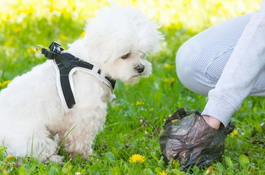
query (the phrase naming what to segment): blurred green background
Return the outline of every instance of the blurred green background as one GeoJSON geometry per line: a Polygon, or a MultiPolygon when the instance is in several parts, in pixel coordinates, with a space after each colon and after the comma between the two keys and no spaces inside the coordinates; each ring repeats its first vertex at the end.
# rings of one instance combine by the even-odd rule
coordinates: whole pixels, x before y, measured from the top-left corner
{"type": "MultiPolygon", "coordinates": [[[[59,42],[65,47],[69,43],[82,36],[83,29],[86,19],[93,17],[96,10],[104,6],[109,5],[109,1],[104,0],[11,0],[0,0],[0,81],[11,80],[15,74],[20,74],[26,71],[34,65],[44,61],[43,57],[36,53],[34,48],[38,45],[42,45],[46,47],[54,40],[59,42]],[[33,59],[33,54],[40,59],[33,59]]],[[[163,48],[162,52],[166,52],[171,55],[170,59],[174,59],[174,55],[179,45],[193,35],[213,25],[232,17],[255,11],[259,8],[260,0],[116,0],[120,5],[130,5],[142,11],[151,19],[156,21],[161,24],[161,30],[167,39],[161,44],[163,48]]]]}
{"type": "MultiPolygon", "coordinates": [[[[158,21],[165,27],[171,27],[177,29],[187,28],[197,32],[205,28],[229,18],[257,10],[261,0],[117,0],[117,2],[122,5],[130,5],[135,7],[142,11],[150,18],[158,21]]],[[[107,0],[42,0],[38,1],[34,0],[1,0],[0,5],[1,16],[0,17],[1,26],[6,24],[15,23],[22,23],[26,20],[28,16],[32,16],[31,20],[38,20],[41,18],[45,18],[51,21],[54,16],[71,16],[71,19],[75,21],[82,21],[94,15],[95,10],[101,7],[109,4],[107,0]]]]}

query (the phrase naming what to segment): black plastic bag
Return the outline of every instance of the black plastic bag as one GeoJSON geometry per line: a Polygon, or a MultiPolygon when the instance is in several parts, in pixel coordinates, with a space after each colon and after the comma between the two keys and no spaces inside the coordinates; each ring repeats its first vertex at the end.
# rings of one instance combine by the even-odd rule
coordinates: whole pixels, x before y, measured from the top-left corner
{"type": "Polygon", "coordinates": [[[227,127],[222,126],[218,129],[213,128],[207,124],[199,112],[195,110],[188,111],[183,108],[179,108],[171,117],[168,117],[164,126],[164,131],[161,135],[159,141],[162,154],[166,163],[168,163],[171,158],[175,160],[180,162],[181,167],[186,168],[196,165],[199,167],[203,167],[208,166],[215,162],[219,161],[224,152],[224,143],[226,135],[232,132],[235,126],[230,122],[227,127]]]}

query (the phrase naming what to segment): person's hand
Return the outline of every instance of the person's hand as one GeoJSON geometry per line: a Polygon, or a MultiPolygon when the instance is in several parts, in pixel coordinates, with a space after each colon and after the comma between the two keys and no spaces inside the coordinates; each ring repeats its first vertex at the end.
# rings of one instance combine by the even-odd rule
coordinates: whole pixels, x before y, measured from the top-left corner
{"type": "Polygon", "coordinates": [[[204,119],[208,125],[215,129],[219,129],[221,122],[217,119],[211,116],[207,115],[202,115],[204,119]]]}
{"type": "Polygon", "coordinates": [[[229,123],[226,129],[222,124],[219,129],[215,129],[206,122],[199,112],[194,110],[190,111],[180,108],[171,116],[173,117],[168,117],[166,123],[164,127],[165,130],[160,137],[160,145],[162,153],[167,164],[171,159],[179,161],[181,166],[185,168],[196,165],[200,167],[208,166],[214,162],[219,161],[221,157],[224,152],[224,143],[226,135],[233,131],[234,127],[233,123],[229,123]]]}

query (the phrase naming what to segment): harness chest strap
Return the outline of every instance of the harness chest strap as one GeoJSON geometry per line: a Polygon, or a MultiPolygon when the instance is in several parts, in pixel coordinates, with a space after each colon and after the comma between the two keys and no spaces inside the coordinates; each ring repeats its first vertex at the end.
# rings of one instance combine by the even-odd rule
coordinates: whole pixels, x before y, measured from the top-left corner
{"type": "Polygon", "coordinates": [[[43,47],[41,53],[45,55],[45,57],[49,58],[54,60],[54,63],[57,74],[57,84],[59,95],[62,101],[62,102],[67,110],[71,109],[76,103],[75,99],[74,88],[72,77],[75,71],[82,71],[90,74],[95,76],[96,77],[101,81],[111,88],[112,92],[113,91],[116,81],[108,77],[102,77],[100,69],[96,68],[94,65],[79,59],[68,53],[57,53],[50,50],[50,51],[44,48],[43,47]]]}

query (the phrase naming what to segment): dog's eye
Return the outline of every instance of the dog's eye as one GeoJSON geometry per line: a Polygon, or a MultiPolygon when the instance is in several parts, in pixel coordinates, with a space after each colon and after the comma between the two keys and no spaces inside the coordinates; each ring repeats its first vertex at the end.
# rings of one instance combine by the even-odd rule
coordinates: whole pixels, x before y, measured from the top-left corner
{"type": "Polygon", "coordinates": [[[146,55],[145,53],[142,53],[140,56],[141,59],[145,59],[146,55]]]}
{"type": "Polygon", "coordinates": [[[122,56],[121,59],[127,59],[131,54],[132,53],[127,53],[127,54],[122,56]]]}

